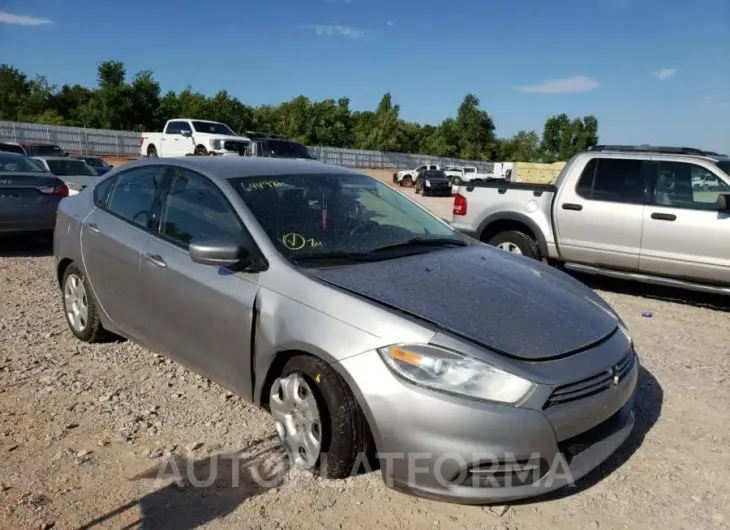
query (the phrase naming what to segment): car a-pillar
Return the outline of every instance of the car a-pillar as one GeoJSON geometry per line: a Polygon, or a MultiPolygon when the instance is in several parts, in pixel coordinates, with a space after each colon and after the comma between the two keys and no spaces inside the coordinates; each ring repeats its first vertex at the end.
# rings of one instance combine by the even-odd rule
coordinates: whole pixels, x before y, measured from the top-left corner
{"type": "Polygon", "coordinates": [[[534,259],[542,260],[543,256],[541,254],[536,235],[527,225],[519,221],[508,219],[502,219],[489,224],[485,227],[480,236],[481,241],[506,251],[534,259]]]}

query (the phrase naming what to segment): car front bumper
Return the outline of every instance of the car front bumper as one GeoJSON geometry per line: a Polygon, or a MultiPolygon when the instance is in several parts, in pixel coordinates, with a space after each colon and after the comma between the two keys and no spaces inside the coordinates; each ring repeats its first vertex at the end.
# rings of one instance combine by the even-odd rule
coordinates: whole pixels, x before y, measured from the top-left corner
{"type": "Polygon", "coordinates": [[[383,477],[385,484],[395,489],[423,497],[466,504],[501,503],[538,496],[570,485],[591,471],[613,454],[629,436],[634,426],[633,406],[640,364],[636,357],[630,372],[620,384],[595,396],[573,403],[562,410],[554,411],[486,403],[438,393],[411,385],[397,377],[386,367],[375,351],[341,361],[338,368],[358,397],[367,417],[376,442],[383,477]],[[550,419],[560,415],[562,425],[566,425],[566,412],[587,429],[579,433],[560,431],[561,426],[550,419]]]}

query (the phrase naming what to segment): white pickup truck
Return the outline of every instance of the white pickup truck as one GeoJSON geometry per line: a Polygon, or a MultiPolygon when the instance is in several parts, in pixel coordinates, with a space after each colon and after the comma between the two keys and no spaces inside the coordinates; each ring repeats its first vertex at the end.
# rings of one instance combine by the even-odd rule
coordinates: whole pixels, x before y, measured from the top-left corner
{"type": "Polygon", "coordinates": [[[249,138],[237,135],[230,127],[223,123],[205,120],[187,119],[175,119],[167,121],[162,133],[148,132],[143,132],[140,141],[140,155],[152,158],[164,158],[197,155],[239,156],[243,155],[250,142],[249,138]]]}
{"type": "Polygon", "coordinates": [[[718,294],[730,295],[730,246],[726,244],[730,234],[730,157],[694,148],[651,146],[597,146],[570,158],[553,185],[516,182],[468,182],[459,187],[454,198],[452,227],[476,239],[516,254],[545,261],[575,271],[718,294]],[[712,190],[699,183],[713,182],[712,190]]]}
{"type": "Polygon", "coordinates": [[[450,181],[454,184],[461,182],[498,180],[502,179],[505,177],[492,173],[485,173],[479,172],[477,166],[466,166],[460,167],[456,166],[446,167],[445,172],[450,181]]]}

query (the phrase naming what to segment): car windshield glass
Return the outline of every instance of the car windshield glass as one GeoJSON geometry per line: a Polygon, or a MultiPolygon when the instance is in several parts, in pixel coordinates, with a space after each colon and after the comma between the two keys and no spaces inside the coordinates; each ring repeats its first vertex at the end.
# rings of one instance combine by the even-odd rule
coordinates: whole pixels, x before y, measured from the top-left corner
{"type": "Polygon", "coordinates": [[[65,152],[58,146],[54,145],[36,145],[25,147],[28,152],[29,156],[65,156],[65,152]]]}
{"type": "Polygon", "coordinates": [[[6,153],[0,153],[0,170],[11,172],[35,172],[46,171],[38,163],[24,156],[4,154],[6,153]]]}
{"type": "Polygon", "coordinates": [[[431,178],[436,179],[440,178],[444,179],[447,178],[445,173],[442,171],[427,171],[425,172],[424,173],[424,177],[427,178],[431,178]]]}
{"type": "Polygon", "coordinates": [[[724,160],[716,162],[716,165],[727,174],[730,175],[730,160],[724,160]]]}
{"type": "Polygon", "coordinates": [[[9,152],[16,153],[24,155],[25,153],[20,145],[0,143],[0,152],[9,152]]]}
{"type": "Polygon", "coordinates": [[[472,167],[465,167],[464,170],[465,173],[474,173],[476,172],[476,168],[472,167]]]}
{"type": "Polygon", "coordinates": [[[211,134],[230,135],[234,136],[237,134],[228,127],[228,126],[222,123],[197,121],[192,121],[192,124],[196,132],[201,133],[211,134]]]}
{"type": "Polygon", "coordinates": [[[273,242],[287,258],[295,260],[305,257],[328,256],[351,254],[368,255],[383,259],[411,252],[426,252],[465,241],[458,233],[442,221],[390,187],[367,175],[347,174],[305,174],[264,177],[244,177],[232,179],[231,183],[273,242]],[[433,239],[433,246],[424,243],[424,239],[433,239]],[[382,248],[396,245],[388,253],[382,248]]]}
{"type": "Polygon", "coordinates": [[[61,176],[98,176],[94,169],[88,166],[83,160],[65,159],[63,160],[48,160],[46,161],[52,173],[61,176]]]}
{"type": "Polygon", "coordinates": [[[84,158],[80,160],[82,160],[92,167],[96,168],[100,168],[104,167],[104,163],[101,159],[95,158],[84,158]]]}
{"type": "Polygon", "coordinates": [[[280,140],[268,140],[267,142],[271,157],[284,158],[299,158],[314,159],[307,147],[299,143],[295,142],[280,140]]]}

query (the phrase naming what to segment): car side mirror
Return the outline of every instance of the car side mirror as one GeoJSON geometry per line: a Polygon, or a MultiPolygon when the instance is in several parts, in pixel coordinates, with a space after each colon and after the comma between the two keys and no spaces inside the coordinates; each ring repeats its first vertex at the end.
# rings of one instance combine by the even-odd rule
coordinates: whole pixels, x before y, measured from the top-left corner
{"type": "Polygon", "coordinates": [[[188,251],[192,261],[205,265],[217,267],[229,267],[244,268],[252,262],[251,252],[246,246],[229,240],[216,239],[214,240],[205,240],[193,242],[189,245],[188,251]]]}
{"type": "Polygon", "coordinates": [[[726,211],[730,210],[730,193],[722,193],[718,195],[715,205],[716,204],[718,210],[722,211],[726,211]]]}
{"type": "Polygon", "coordinates": [[[192,136],[192,132],[188,130],[182,130],[180,133],[183,137],[188,138],[189,138],[192,136]]]}

